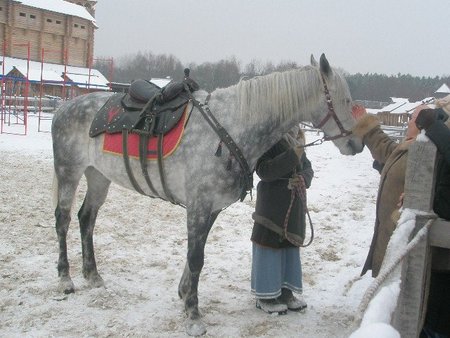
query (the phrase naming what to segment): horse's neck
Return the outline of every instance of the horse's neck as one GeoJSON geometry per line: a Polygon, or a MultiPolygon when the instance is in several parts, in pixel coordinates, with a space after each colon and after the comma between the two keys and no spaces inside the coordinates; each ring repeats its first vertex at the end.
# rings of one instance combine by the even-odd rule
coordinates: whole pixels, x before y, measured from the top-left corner
{"type": "MultiPolygon", "coordinates": [[[[211,109],[214,114],[216,110],[220,114],[219,119],[224,127],[233,138],[242,151],[251,168],[255,165],[258,158],[272,146],[282,138],[284,134],[301,121],[312,122],[312,112],[316,110],[319,103],[317,91],[321,89],[314,85],[302,88],[302,96],[305,102],[301,102],[298,111],[284,111],[281,116],[281,111],[263,111],[257,116],[253,115],[248,115],[245,111],[241,113],[238,104],[237,94],[235,88],[222,89],[213,93],[211,100],[211,109]]],[[[276,94],[282,96],[289,94],[282,91],[276,94]]]]}

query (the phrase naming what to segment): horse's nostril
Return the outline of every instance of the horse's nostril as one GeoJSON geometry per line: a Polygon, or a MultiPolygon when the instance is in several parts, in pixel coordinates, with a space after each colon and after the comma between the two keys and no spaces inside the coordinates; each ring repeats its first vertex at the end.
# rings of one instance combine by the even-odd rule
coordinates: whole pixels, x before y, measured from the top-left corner
{"type": "Polygon", "coordinates": [[[352,139],[349,139],[348,141],[348,145],[351,150],[352,154],[353,155],[357,155],[355,154],[359,151],[357,151],[357,147],[355,143],[352,139]]]}

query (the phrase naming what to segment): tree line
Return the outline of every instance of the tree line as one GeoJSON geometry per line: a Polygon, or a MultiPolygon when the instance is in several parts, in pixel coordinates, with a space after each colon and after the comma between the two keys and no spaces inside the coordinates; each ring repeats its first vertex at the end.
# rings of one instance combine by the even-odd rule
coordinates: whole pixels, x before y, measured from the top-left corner
{"type": "MultiPolygon", "coordinates": [[[[201,64],[191,63],[185,66],[174,55],[160,54],[154,54],[150,52],[139,52],[135,54],[124,56],[115,61],[113,73],[113,82],[129,83],[136,79],[164,78],[169,77],[177,82],[184,77],[184,68],[190,68],[192,78],[197,81],[201,88],[210,92],[218,88],[224,88],[235,84],[243,77],[249,78],[269,74],[276,71],[283,71],[300,67],[295,61],[286,61],[275,64],[271,62],[264,62],[253,60],[244,65],[234,57],[220,60],[216,62],[205,62],[201,64]]],[[[450,86],[450,76],[422,77],[413,76],[408,74],[386,75],[374,73],[358,74],[351,74],[340,68],[346,77],[353,99],[389,102],[390,97],[396,97],[409,98],[412,102],[427,97],[434,96],[434,92],[444,83],[450,86]]],[[[94,67],[104,74],[109,74],[108,64],[98,60],[94,67]]]]}

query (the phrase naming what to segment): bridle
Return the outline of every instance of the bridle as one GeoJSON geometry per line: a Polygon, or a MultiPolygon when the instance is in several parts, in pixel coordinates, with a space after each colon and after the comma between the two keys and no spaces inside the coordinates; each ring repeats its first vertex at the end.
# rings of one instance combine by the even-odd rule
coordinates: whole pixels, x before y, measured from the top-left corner
{"type": "Polygon", "coordinates": [[[334,136],[325,136],[320,140],[321,142],[335,140],[352,134],[352,132],[344,128],[335,111],[333,105],[327,84],[326,83],[325,78],[322,72],[320,72],[321,77],[324,89],[324,92],[328,108],[328,112],[326,116],[316,125],[313,127],[320,129],[332,118],[334,119],[341,133],[334,136]]]}

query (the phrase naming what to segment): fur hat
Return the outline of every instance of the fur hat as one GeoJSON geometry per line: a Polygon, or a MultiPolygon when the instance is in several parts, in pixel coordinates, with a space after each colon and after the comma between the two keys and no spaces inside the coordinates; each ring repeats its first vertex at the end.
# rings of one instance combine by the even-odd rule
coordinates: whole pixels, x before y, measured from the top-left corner
{"type": "Polygon", "coordinates": [[[450,115],[450,95],[447,95],[446,97],[439,99],[438,98],[435,102],[436,108],[442,108],[446,113],[450,115]]]}

